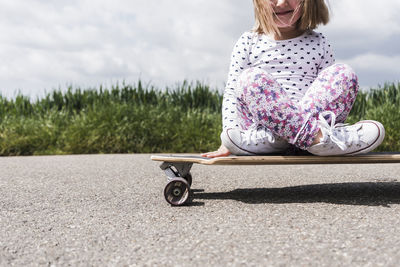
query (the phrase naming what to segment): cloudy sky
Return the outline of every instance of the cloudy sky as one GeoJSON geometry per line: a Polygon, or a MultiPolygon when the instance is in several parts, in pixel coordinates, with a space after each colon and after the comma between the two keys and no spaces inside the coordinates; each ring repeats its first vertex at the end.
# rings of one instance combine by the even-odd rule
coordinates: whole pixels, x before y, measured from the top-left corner
{"type": "MultiPolygon", "coordinates": [[[[253,24],[252,0],[56,0],[0,0],[0,94],[11,98],[18,91],[33,97],[39,96],[54,89],[64,89],[69,85],[85,87],[109,86],[118,82],[136,83],[139,78],[144,82],[160,87],[172,86],[186,79],[191,81],[198,80],[209,84],[214,88],[223,88],[227,75],[231,51],[235,42],[242,32],[251,28],[253,24]]],[[[317,29],[326,35],[334,48],[337,61],[347,63],[353,66],[359,76],[360,84],[364,87],[374,87],[387,81],[391,82],[400,80],[400,3],[396,0],[330,0],[332,15],[330,25],[317,29]]]]}

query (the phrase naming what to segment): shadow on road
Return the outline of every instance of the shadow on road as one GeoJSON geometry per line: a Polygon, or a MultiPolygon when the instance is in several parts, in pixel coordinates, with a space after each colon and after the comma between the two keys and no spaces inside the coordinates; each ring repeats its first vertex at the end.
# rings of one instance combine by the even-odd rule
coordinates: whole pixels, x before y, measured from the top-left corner
{"type": "Polygon", "coordinates": [[[390,207],[389,204],[400,204],[400,182],[366,182],[362,183],[344,183],[322,184],[306,185],[290,187],[276,188],[254,188],[238,189],[228,192],[207,193],[200,189],[193,192],[193,200],[208,200],[216,199],[221,200],[228,199],[235,200],[251,204],[270,203],[276,203],[280,204],[287,203],[313,203],[320,202],[336,204],[376,206],[381,206],[390,207]]]}

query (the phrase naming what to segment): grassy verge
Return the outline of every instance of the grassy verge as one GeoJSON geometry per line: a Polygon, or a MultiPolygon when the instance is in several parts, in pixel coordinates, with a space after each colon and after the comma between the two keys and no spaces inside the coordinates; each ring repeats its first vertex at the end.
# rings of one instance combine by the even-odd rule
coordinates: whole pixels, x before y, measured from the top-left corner
{"type": "MultiPolygon", "coordinates": [[[[173,89],[161,91],[151,87],[144,88],[140,82],[136,85],[118,85],[108,89],[101,88],[84,90],[71,88],[65,92],[57,91],[51,92],[43,98],[32,101],[21,95],[11,100],[0,97],[0,155],[76,154],[81,153],[125,153],[198,152],[212,150],[219,146],[219,135],[221,128],[221,109],[222,95],[203,84],[185,82],[173,89]]],[[[373,89],[369,92],[359,94],[348,121],[353,122],[363,119],[374,119],[382,122],[386,129],[386,137],[384,143],[379,147],[379,151],[400,151],[400,88],[399,84],[387,84],[381,88],[373,89]]]]}

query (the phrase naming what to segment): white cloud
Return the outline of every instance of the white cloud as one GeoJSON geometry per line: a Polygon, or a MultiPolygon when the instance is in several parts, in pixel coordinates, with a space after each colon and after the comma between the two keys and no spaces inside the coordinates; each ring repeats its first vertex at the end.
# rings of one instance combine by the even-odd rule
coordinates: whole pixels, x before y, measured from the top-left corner
{"type": "Polygon", "coordinates": [[[400,40],[400,21],[397,16],[400,12],[400,1],[384,0],[377,1],[373,0],[353,0],[351,1],[339,0],[330,1],[331,11],[332,11],[331,20],[327,27],[323,27],[324,31],[338,52],[340,57],[352,57],[355,55],[367,53],[398,53],[397,45],[400,40]]]}
{"type": "MultiPolygon", "coordinates": [[[[235,0],[145,0],[99,0],[95,1],[85,0],[30,0],[0,1],[0,91],[2,95],[11,96],[18,88],[25,94],[38,95],[53,88],[64,87],[70,84],[83,87],[114,83],[118,81],[136,82],[139,77],[146,83],[151,82],[157,86],[172,85],[185,79],[205,81],[221,88],[226,79],[231,51],[234,43],[242,32],[251,28],[253,21],[253,11],[251,1],[235,0]]],[[[322,28],[336,49],[338,57],[353,65],[359,73],[360,78],[370,75],[360,62],[367,60],[377,60],[382,65],[393,64],[393,58],[399,57],[396,40],[400,42],[400,22],[396,17],[400,10],[400,2],[391,0],[336,0],[330,1],[333,13],[331,24],[322,28]]],[[[375,79],[366,79],[369,85],[375,85],[376,81],[393,78],[396,72],[388,76],[386,71],[380,71],[375,79]]]]}
{"type": "Polygon", "coordinates": [[[393,35],[400,33],[400,20],[397,18],[400,10],[400,2],[391,0],[350,0],[352,1],[344,0],[334,0],[329,2],[333,12],[332,15],[332,29],[338,33],[349,32],[355,35],[359,35],[360,34],[369,36],[375,38],[387,38],[393,35]]]}
{"type": "Polygon", "coordinates": [[[400,59],[400,55],[393,56],[389,56],[376,54],[368,53],[351,58],[343,61],[345,61],[349,64],[361,71],[365,70],[378,72],[385,72],[389,74],[396,74],[400,76],[400,70],[399,65],[400,59]]]}
{"type": "MultiPolygon", "coordinates": [[[[162,0],[134,1],[122,0],[110,1],[100,0],[95,2],[87,0],[79,1],[26,1],[9,1],[1,5],[0,12],[1,22],[0,53],[1,63],[0,86],[2,95],[11,95],[17,88],[26,93],[34,93],[39,90],[53,88],[71,83],[81,85],[94,85],[120,80],[135,81],[140,77],[161,86],[186,79],[196,79],[212,81],[221,86],[225,78],[231,49],[240,32],[235,30],[236,16],[242,9],[236,9],[243,5],[240,1],[221,0],[217,2],[198,0],[162,0]]],[[[242,31],[249,27],[242,22],[243,26],[237,28],[242,31]]]]}

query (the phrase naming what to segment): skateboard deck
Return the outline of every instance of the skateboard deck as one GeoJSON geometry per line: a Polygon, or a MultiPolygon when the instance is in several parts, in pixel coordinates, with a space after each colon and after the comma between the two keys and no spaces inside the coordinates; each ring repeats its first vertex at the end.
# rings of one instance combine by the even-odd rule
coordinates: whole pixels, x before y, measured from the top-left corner
{"type": "Polygon", "coordinates": [[[189,194],[192,181],[190,170],[193,164],[214,165],[280,165],[313,164],[362,164],[385,163],[400,163],[400,153],[370,153],[354,156],[328,156],[326,157],[310,155],[295,156],[277,155],[253,156],[235,156],[212,158],[206,158],[196,155],[152,155],[150,160],[163,162],[159,167],[166,173],[168,182],[164,190],[164,196],[167,202],[174,206],[184,205],[189,199],[189,194]]]}
{"type": "Polygon", "coordinates": [[[292,156],[276,155],[254,156],[233,156],[213,158],[209,158],[193,155],[156,155],[150,157],[154,161],[159,161],[175,163],[194,163],[206,165],[263,165],[308,164],[350,164],[387,163],[400,163],[400,153],[371,153],[355,156],[315,156],[311,155],[307,156],[292,156]]]}

